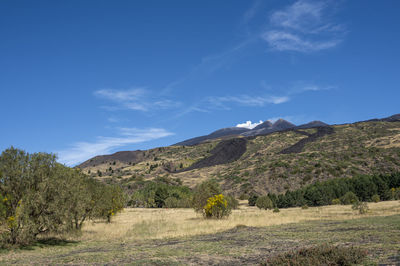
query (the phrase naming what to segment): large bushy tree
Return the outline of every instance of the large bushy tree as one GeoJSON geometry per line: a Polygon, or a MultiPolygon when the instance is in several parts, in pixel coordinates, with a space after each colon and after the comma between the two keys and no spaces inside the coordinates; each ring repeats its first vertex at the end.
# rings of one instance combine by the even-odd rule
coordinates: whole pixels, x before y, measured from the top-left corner
{"type": "Polygon", "coordinates": [[[122,209],[124,204],[122,198],[122,191],[102,184],[88,177],[78,170],[69,168],[56,162],[56,158],[53,154],[39,153],[30,154],[12,147],[2,152],[0,156],[0,230],[2,243],[17,244],[27,244],[34,240],[40,233],[55,232],[64,232],[81,228],[84,221],[89,218],[102,218],[110,220],[110,216],[102,212],[98,212],[99,209],[112,210],[112,214],[122,209]]]}

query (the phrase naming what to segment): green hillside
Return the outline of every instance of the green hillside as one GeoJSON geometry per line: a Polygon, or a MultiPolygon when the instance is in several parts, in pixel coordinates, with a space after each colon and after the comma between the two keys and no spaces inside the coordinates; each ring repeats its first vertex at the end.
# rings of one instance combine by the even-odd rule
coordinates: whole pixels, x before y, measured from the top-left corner
{"type": "Polygon", "coordinates": [[[329,132],[320,132],[321,128],[290,130],[277,132],[263,136],[242,138],[245,142],[245,150],[239,159],[226,163],[220,162],[223,150],[235,151],[235,147],[227,147],[236,143],[228,140],[215,140],[193,146],[175,146],[163,147],[140,152],[140,159],[136,158],[130,162],[125,159],[120,161],[117,156],[98,156],[81,165],[82,170],[92,176],[108,182],[121,182],[128,190],[141,182],[158,178],[167,178],[191,187],[213,177],[220,183],[223,189],[236,195],[248,194],[254,191],[263,194],[267,192],[281,193],[289,189],[293,190],[307,184],[320,180],[341,177],[350,177],[359,174],[390,173],[400,171],[400,122],[369,121],[352,124],[329,126],[329,132]],[[213,165],[214,157],[217,164],[213,165]]]}

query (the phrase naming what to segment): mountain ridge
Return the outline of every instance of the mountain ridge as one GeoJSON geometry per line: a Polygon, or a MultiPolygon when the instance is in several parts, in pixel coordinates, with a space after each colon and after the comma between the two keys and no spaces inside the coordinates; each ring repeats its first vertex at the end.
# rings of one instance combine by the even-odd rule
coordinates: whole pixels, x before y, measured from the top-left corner
{"type": "MultiPolygon", "coordinates": [[[[330,125],[318,120],[315,120],[308,123],[297,126],[281,118],[272,123],[268,120],[252,129],[237,127],[228,127],[217,130],[207,135],[196,137],[171,145],[174,146],[196,145],[207,140],[214,140],[218,138],[227,136],[238,137],[242,136],[246,137],[264,135],[286,130],[307,129],[322,127],[329,127],[330,125]],[[272,131],[264,130],[272,128],[274,124],[279,121],[279,124],[286,123],[289,125],[294,125],[280,130],[272,131]],[[245,133],[256,130],[260,134],[246,136],[245,133]],[[242,132],[239,136],[230,132],[242,132]],[[189,141],[197,144],[185,144],[189,141]],[[213,138],[207,138],[211,136],[213,138]]],[[[132,151],[121,151],[106,155],[98,155],[85,161],[76,167],[81,168],[88,166],[91,162],[95,162],[107,160],[118,160],[122,162],[129,161],[133,163],[137,160],[139,160],[144,157],[145,151],[137,150],[132,151]]],[[[393,122],[400,121],[400,113],[383,118],[376,118],[360,121],[348,124],[353,124],[369,122],[393,122]]],[[[342,126],[346,124],[338,124],[342,126]]]]}
{"type": "Polygon", "coordinates": [[[212,178],[218,181],[223,189],[238,196],[242,194],[257,193],[283,193],[288,189],[295,189],[307,184],[332,178],[381,173],[386,174],[400,171],[400,114],[385,118],[331,126],[315,121],[305,124],[304,128],[300,126],[256,136],[239,136],[223,137],[190,146],[166,146],[143,151],[131,151],[119,152],[109,155],[93,157],[77,167],[94,178],[120,184],[129,190],[146,181],[155,180],[176,180],[189,187],[193,187],[205,180],[212,178]]]}
{"type": "Polygon", "coordinates": [[[329,125],[320,121],[315,121],[305,124],[298,126],[281,118],[273,123],[271,121],[267,120],[259,125],[252,129],[241,127],[233,127],[223,128],[215,131],[207,135],[191,138],[177,143],[172,145],[178,146],[181,145],[196,145],[202,142],[207,141],[213,140],[222,137],[227,137],[231,136],[234,137],[243,136],[245,137],[262,135],[297,127],[303,129],[320,126],[325,126],[329,125]],[[317,124],[313,122],[320,122],[317,124]]]}

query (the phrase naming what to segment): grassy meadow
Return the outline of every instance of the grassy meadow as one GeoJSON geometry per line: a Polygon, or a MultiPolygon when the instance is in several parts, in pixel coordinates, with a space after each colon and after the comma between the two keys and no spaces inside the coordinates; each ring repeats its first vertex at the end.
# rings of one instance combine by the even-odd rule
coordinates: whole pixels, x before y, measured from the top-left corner
{"type": "Polygon", "coordinates": [[[351,209],[350,205],[336,205],[304,209],[298,208],[282,209],[277,213],[246,206],[243,201],[238,210],[234,210],[228,218],[220,220],[205,219],[191,209],[152,209],[128,208],[116,216],[110,224],[103,222],[90,222],[85,225],[80,234],[64,238],[60,236],[46,236],[35,245],[15,250],[2,250],[0,254],[0,264],[105,264],[109,263],[122,264],[163,264],[176,265],[199,264],[238,264],[257,265],[265,261],[269,257],[305,247],[326,243],[342,246],[357,246],[368,252],[366,264],[383,263],[395,265],[400,262],[400,201],[387,201],[377,203],[369,203],[369,213],[362,215],[351,209]]]}

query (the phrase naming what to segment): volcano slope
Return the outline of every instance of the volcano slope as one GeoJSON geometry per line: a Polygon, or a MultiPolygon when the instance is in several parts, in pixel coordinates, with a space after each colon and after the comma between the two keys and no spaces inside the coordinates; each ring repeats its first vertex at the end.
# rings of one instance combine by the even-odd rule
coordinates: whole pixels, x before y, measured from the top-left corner
{"type": "Polygon", "coordinates": [[[282,193],[289,189],[293,190],[310,183],[340,177],[350,177],[360,174],[390,173],[400,171],[400,123],[397,119],[392,122],[382,120],[362,122],[319,128],[286,130],[265,135],[224,140],[219,139],[192,146],[174,146],[164,147],[133,153],[132,161],[125,157],[120,161],[116,155],[98,156],[85,162],[79,166],[83,171],[94,177],[112,183],[120,183],[128,189],[135,183],[167,177],[187,186],[192,187],[207,179],[214,178],[219,182],[224,190],[237,196],[254,192],[262,194],[269,192],[282,193]]]}

